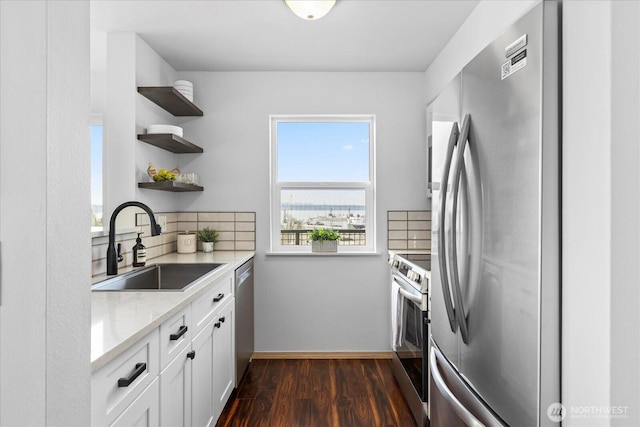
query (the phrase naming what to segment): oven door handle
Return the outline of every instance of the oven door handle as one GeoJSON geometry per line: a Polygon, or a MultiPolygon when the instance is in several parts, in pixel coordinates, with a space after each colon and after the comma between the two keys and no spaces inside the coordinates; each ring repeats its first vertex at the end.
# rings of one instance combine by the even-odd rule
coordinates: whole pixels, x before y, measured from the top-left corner
{"type": "Polygon", "coordinates": [[[422,303],[422,297],[418,296],[415,295],[407,291],[401,287],[399,289],[400,294],[405,298],[419,305],[422,303]]]}

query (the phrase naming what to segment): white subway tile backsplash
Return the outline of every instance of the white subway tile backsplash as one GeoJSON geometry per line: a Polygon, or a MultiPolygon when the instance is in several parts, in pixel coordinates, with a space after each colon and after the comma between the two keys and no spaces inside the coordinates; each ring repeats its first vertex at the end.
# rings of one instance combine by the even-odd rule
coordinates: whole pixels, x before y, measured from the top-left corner
{"type": "Polygon", "coordinates": [[[235,217],[234,212],[198,212],[197,217],[198,215],[198,222],[233,222],[235,217]]]}
{"type": "Polygon", "coordinates": [[[405,230],[389,230],[389,234],[388,236],[389,240],[407,240],[407,231],[405,230]]]}
{"type": "Polygon", "coordinates": [[[253,232],[236,232],[235,235],[235,240],[238,241],[254,241],[255,239],[255,233],[253,232]]]}
{"type": "Polygon", "coordinates": [[[431,245],[430,246],[431,241],[429,240],[409,240],[407,245],[407,249],[416,249],[414,250],[430,249],[431,245]]]}
{"type": "Polygon", "coordinates": [[[388,249],[395,250],[406,250],[407,248],[407,240],[389,240],[388,243],[388,249]]]}
{"type": "Polygon", "coordinates": [[[235,244],[235,250],[248,250],[255,251],[255,241],[237,241],[235,244]]]}
{"type": "MultiPolygon", "coordinates": [[[[188,230],[192,232],[207,227],[215,228],[219,233],[218,241],[213,250],[255,250],[255,212],[163,212],[156,215],[166,217],[166,223],[160,236],[151,236],[148,217],[144,212],[136,215],[137,224],[146,224],[137,227],[138,231],[143,232],[142,240],[147,249],[147,260],[151,262],[153,258],[177,251],[177,233],[188,230]]],[[[106,254],[108,238],[103,236],[92,239],[92,275],[103,274],[106,270],[106,254]]],[[[120,263],[118,267],[123,267],[132,263],[132,250],[137,234],[133,232],[117,235],[116,244],[120,243],[124,261],[120,263]]]]}
{"type": "Polygon", "coordinates": [[[422,210],[416,211],[389,211],[387,216],[388,220],[387,224],[388,232],[388,248],[392,250],[421,250],[430,251],[431,245],[431,211],[422,210]]]}
{"type": "Polygon", "coordinates": [[[412,239],[417,239],[426,240],[430,239],[430,230],[409,230],[407,235],[407,239],[411,240],[412,239]]]}
{"type": "Polygon", "coordinates": [[[198,228],[198,222],[196,221],[185,222],[179,221],[177,227],[177,231],[180,233],[187,231],[192,232],[196,231],[198,228]]]}
{"type": "Polygon", "coordinates": [[[391,220],[389,221],[388,222],[388,229],[391,230],[407,230],[407,221],[403,221],[391,220]]]}
{"type": "Polygon", "coordinates": [[[235,231],[235,223],[233,222],[198,222],[198,229],[202,229],[208,227],[214,229],[219,232],[222,231],[235,231]]]}
{"type": "Polygon", "coordinates": [[[197,222],[198,218],[197,217],[197,212],[178,212],[177,219],[178,222],[197,222]]]}
{"type": "Polygon", "coordinates": [[[176,232],[178,229],[178,223],[176,222],[167,222],[166,227],[163,228],[162,233],[163,234],[167,233],[176,232]]]}
{"type": "Polygon", "coordinates": [[[406,221],[407,219],[407,211],[388,211],[388,220],[391,221],[406,221]]]}
{"type": "Polygon", "coordinates": [[[431,218],[431,211],[408,211],[408,218],[406,218],[410,221],[430,220],[431,218]]]}
{"type": "Polygon", "coordinates": [[[431,229],[430,225],[430,221],[408,221],[408,230],[429,230],[431,229]]]}
{"type": "Polygon", "coordinates": [[[255,212],[236,212],[235,215],[235,221],[238,222],[255,222],[255,212]]]}
{"type": "Polygon", "coordinates": [[[238,231],[255,231],[255,222],[236,222],[235,225],[235,230],[238,231]]]}
{"type": "Polygon", "coordinates": [[[218,241],[233,241],[235,236],[235,233],[232,231],[219,231],[218,234],[218,241]]]}
{"type": "Polygon", "coordinates": [[[231,241],[217,241],[214,246],[214,250],[227,250],[231,251],[235,250],[235,242],[231,241]]]}

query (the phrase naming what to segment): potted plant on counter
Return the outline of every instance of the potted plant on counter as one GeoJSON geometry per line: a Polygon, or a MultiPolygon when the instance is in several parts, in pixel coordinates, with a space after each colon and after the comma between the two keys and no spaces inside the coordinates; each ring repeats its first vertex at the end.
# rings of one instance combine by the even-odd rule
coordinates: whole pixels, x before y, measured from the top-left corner
{"type": "Polygon", "coordinates": [[[309,239],[312,243],[312,252],[337,252],[337,245],[338,241],[341,237],[339,233],[332,229],[316,228],[309,233],[309,239]]]}
{"type": "Polygon", "coordinates": [[[202,242],[203,252],[207,253],[208,252],[212,252],[214,244],[217,240],[218,236],[218,232],[214,229],[208,228],[210,227],[205,227],[197,232],[197,239],[202,242]]]}

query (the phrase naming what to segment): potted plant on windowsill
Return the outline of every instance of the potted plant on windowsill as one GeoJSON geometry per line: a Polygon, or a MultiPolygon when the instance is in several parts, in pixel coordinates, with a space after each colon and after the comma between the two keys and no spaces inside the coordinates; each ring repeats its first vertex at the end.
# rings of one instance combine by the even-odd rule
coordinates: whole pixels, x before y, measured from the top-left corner
{"type": "Polygon", "coordinates": [[[208,228],[210,227],[205,227],[197,232],[197,239],[201,241],[203,248],[203,252],[207,253],[208,252],[212,252],[214,244],[217,240],[218,236],[218,232],[214,229],[208,228]]]}
{"type": "Polygon", "coordinates": [[[321,252],[325,253],[330,252],[337,252],[337,245],[338,241],[341,237],[339,233],[332,229],[316,228],[310,232],[308,238],[312,244],[312,252],[321,252]]]}

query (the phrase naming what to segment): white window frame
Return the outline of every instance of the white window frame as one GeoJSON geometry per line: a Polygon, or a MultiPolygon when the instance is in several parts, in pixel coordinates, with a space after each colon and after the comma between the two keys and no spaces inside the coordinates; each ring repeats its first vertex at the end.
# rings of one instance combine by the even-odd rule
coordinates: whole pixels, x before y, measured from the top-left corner
{"type": "Polygon", "coordinates": [[[375,214],[376,210],[375,189],[375,181],[376,173],[375,169],[376,137],[376,118],[374,114],[362,114],[352,115],[337,114],[333,115],[270,115],[270,188],[271,192],[270,253],[275,254],[301,254],[318,255],[311,252],[311,245],[281,245],[281,195],[283,190],[294,189],[316,189],[320,190],[345,189],[365,190],[365,219],[366,245],[343,246],[338,244],[338,254],[359,254],[376,253],[376,245],[375,214]],[[278,181],[278,160],[277,125],[282,122],[288,123],[293,122],[309,123],[308,122],[334,123],[345,122],[343,123],[362,122],[369,123],[369,181],[335,182],[296,182],[278,181]]]}

